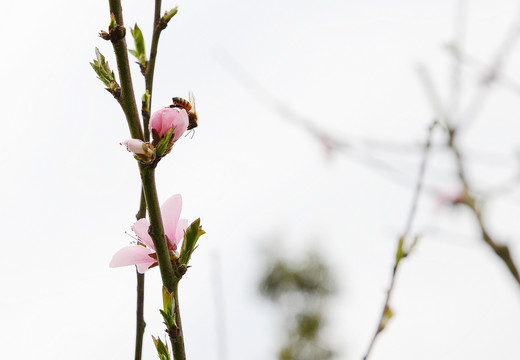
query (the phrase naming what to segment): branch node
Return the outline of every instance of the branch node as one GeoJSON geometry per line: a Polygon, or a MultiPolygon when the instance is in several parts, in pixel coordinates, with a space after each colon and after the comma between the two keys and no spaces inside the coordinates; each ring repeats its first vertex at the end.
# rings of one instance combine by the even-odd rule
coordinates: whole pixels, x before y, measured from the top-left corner
{"type": "Polygon", "coordinates": [[[126,29],[124,26],[120,25],[116,25],[114,28],[110,28],[109,33],[110,39],[113,44],[120,42],[125,38],[126,34],[126,29]]]}

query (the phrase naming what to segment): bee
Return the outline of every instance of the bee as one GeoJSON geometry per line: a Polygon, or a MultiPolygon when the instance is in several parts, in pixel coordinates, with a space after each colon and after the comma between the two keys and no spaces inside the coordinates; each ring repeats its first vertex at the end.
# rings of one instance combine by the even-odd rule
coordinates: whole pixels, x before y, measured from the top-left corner
{"type": "Polygon", "coordinates": [[[195,99],[193,94],[190,90],[189,95],[189,101],[185,99],[180,97],[176,97],[172,98],[173,104],[169,106],[173,108],[177,107],[187,110],[189,123],[187,130],[192,130],[198,126],[198,118],[195,107],[195,99]]]}

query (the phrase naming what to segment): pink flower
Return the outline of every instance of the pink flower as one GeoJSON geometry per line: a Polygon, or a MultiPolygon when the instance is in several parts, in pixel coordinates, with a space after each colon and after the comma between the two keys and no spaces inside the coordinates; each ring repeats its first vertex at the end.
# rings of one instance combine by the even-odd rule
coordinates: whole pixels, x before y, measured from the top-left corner
{"type": "Polygon", "coordinates": [[[167,107],[157,111],[151,116],[149,124],[149,129],[156,141],[156,133],[159,139],[166,135],[171,128],[174,127],[174,132],[172,138],[174,142],[178,140],[187,129],[189,122],[187,111],[180,108],[173,108],[167,107]]]}
{"type": "MultiPolygon", "coordinates": [[[[154,244],[148,232],[149,224],[148,220],[143,218],[137,221],[132,227],[133,232],[137,235],[137,244],[135,245],[124,247],[114,254],[109,266],[112,267],[118,267],[132,265],[136,265],[139,273],[144,273],[150,268],[157,265],[154,244]]],[[[178,257],[177,246],[183,237],[188,224],[187,219],[179,219],[182,206],[182,199],[180,194],[176,194],[169,198],[161,207],[161,213],[165,235],[169,250],[178,257]]]]}

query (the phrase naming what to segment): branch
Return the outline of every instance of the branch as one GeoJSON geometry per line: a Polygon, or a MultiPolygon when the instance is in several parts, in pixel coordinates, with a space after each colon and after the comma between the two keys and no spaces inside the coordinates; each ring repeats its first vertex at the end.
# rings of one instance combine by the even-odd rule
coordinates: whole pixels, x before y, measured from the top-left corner
{"type": "Polygon", "coordinates": [[[409,236],[417,211],[417,207],[420,196],[422,192],[424,178],[428,156],[431,148],[431,142],[433,135],[433,131],[438,122],[434,121],[429,129],[423,151],[423,158],[420,167],[416,185],[413,196],[410,211],[402,234],[398,241],[395,264],[393,268],[391,280],[387,293],[383,308],[376,331],[374,334],[363,359],[367,360],[373,348],[378,335],[385,329],[387,323],[393,315],[390,305],[391,296],[393,292],[396,277],[400,262],[404,258],[409,254],[417,242],[417,237],[406,251],[404,248],[404,242],[409,236]]]}
{"type": "Polygon", "coordinates": [[[150,224],[149,233],[153,241],[157,256],[158,263],[161,276],[162,282],[169,292],[173,292],[177,281],[173,269],[164,233],[160,209],[155,182],[155,168],[139,163],[139,167],[141,175],[143,190],[145,195],[149,216],[150,224]]]}
{"type": "Polygon", "coordinates": [[[177,325],[173,334],[169,332],[170,339],[172,343],[174,358],[176,360],[186,360],[186,357],[184,345],[184,339],[182,327],[181,317],[179,304],[178,289],[178,280],[176,284],[175,283],[173,294],[175,303],[174,306],[174,310],[176,325],[177,325]]]}
{"type": "Polygon", "coordinates": [[[116,22],[116,25],[119,30],[119,37],[112,36],[111,40],[116,57],[121,86],[121,94],[119,101],[125,115],[130,131],[132,138],[144,140],[139,116],[136,104],[133,87],[128,57],[127,47],[125,37],[126,32],[123,21],[121,4],[120,0],[109,0],[111,14],[113,14],[116,22]]]}
{"type": "MultiPolygon", "coordinates": [[[[175,8],[161,17],[161,0],[155,0],[154,25],[152,40],[149,58],[146,68],[145,77],[145,86],[150,95],[150,103],[149,107],[151,110],[151,99],[153,87],[154,73],[160,34],[166,27],[168,23],[177,11],[175,8]]],[[[150,114],[148,111],[148,114],[143,116],[143,122],[145,130],[145,136],[148,140],[149,136],[148,124],[149,122],[150,114]]]]}
{"type": "Polygon", "coordinates": [[[517,266],[511,256],[508,246],[498,244],[489,233],[483,222],[481,210],[476,205],[476,200],[470,190],[469,184],[466,176],[461,154],[455,144],[455,131],[450,131],[450,140],[448,145],[455,157],[456,161],[458,176],[465,190],[465,196],[461,203],[467,206],[475,217],[478,223],[482,238],[485,243],[490,246],[495,253],[504,263],[518,284],[520,286],[520,275],[517,266]]]}
{"type": "MultiPolygon", "coordinates": [[[[135,360],[141,360],[142,356],[143,337],[146,325],[144,318],[144,291],[145,275],[140,273],[136,269],[137,287],[137,295],[136,318],[136,332],[135,355],[135,360]]],[[[146,201],[144,195],[144,191],[141,189],[140,205],[138,213],[136,215],[136,219],[138,220],[146,217],[146,201]]]]}

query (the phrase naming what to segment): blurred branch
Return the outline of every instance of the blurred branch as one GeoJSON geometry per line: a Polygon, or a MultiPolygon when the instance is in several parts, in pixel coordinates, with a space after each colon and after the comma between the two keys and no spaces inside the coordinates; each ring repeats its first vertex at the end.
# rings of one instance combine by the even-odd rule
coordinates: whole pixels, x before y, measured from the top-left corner
{"type": "MultiPolygon", "coordinates": [[[[455,126],[452,117],[451,121],[447,121],[448,125],[446,129],[448,136],[448,142],[447,146],[454,155],[457,168],[457,175],[464,189],[464,198],[457,203],[466,204],[477,220],[484,241],[506,265],[516,281],[520,286],[520,276],[517,267],[512,258],[508,247],[504,245],[499,245],[490,235],[482,220],[482,215],[480,210],[476,205],[476,201],[473,195],[474,193],[470,188],[461,154],[456,144],[456,136],[460,136],[460,128],[455,126]]],[[[420,74],[428,98],[435,112],[438,117],[445,117],[441,112],[442,107],[438,100],[435,89],[432,84],[427,75],[426,69],[423,68],[420,74]]],[[[495,58],[496,59],[494,68],[496,69],[504,60],[503,58],[512,45],[511,35],[506,42],[507,46],[502,46],[501,50],[495,58]]],[[[516,26],[514,34],[518,35],[520,26],[516,26]]]]}
{"type": "Polygon", "coordinates": [[[347,138],[343,136],[338,136],[316,125],[318,122],[301,115],[297,113],[267,90],[245,69],[227,53],[221,51],[218,58],[220,62],[239,83],[252,94],[253,98],[265,104],[269,105],[280,115],[282,119],[301,128],[311,135],[328,153],[341,153],[348,154],[348,158],[362,164],[387,173],[387,178],[395,181],[402,185],[404,181],[407,187],[410,183],[408,174],[391,164],[379,158],[372,155],[369,151],[368,147],[373,148],[379,147],[384,149],[385,152],[390,152],[403,153],[410,145],[405,143],[401,144],[394,142],[383,141],[371,139],[361,139],[347,138]],[[361,142],[363,146],[355,145],[361,142]]]}
{"type": "Polygon", "coordinates": [[[450,137],[449,146],[455,157],[458,170],[458,176],[465,189],[465,197],[460,203],[467,206],[475,217],[478,223],[482,238],[486,244],[490,246],[497,256],[503,261],[518,284],[520,286],[520,275],[517,267],[511,256],[508,246],[499,244],[490,234],[483,222],[480,207],[477,207],[476,199],[474,198],[470,189],[461,155],[455,144],[454,137],[455,131],[450,131],[450,137]]]}
{"type": "Polygon", "coordinates": [[[409,237],[414,220],[416,216],[419,199],[422,191],[428,157],[430,151],[434,128],[439,123],[435,120],[430,127],[428,132],[423,151],[423,156],[412,200],[410,211],[402,234],[398,241],[395,263],[393,269],[391,280],[387,293],[385,301],[375,334],[374,334],[363,359],[367,360],[378,336],[385,328],[393,313],[390,306],[390,302],[400,261],[408,255],[414,247],[417,241],[417,237],[407,249],[405,249],[405,242],[409,237]]]}
{"type": "MultiPolygon", "coordinates": [[[[465,37],[467,14],[468,14],[467,7],[467,0],[459,0],[455,2],[455,10],[453,34],[453,46],[459,49],[463,47],[465,37]]],[[[460,62],[452,62],[451,85],[451,92],[450,98],[451,100],[449,110],[452,114],[456,113],[460,105],[462,94],[462,74],[463,76],[462,65],[460,62]]]]}
{"type": "Polygon", "coordinates": [[[499,69],[494,69],[489,65],[473,56],[465,53],[459,48],[448,44],[445,48],[448,54],[452,56],[457,63],[475,68],[481,72],[480,77],[483,79],[489,79],[491,74],[493,74],[493,82],[506,88],[515,93],[520,94],[520,83],[503,72],[499,69]]]}
{"type": "MultiPolygon", "coordinates": [[[[483,75],[476,93],[469,102],[469,104],[460,116],[457,126],[458,129],[463,128],[467,128],[474,123],[487,98],[491,86],[495,81],[508,56],[514,47],[520,35],[520,14],[519,14],[497,50],[492,59],[491,64],[487,70],[483,75]]],[[[451,117],[455,118],[457,114],[453,113],[451,117]]],[[[459,49],[455,47],[456,53],[459,49]]]]}

